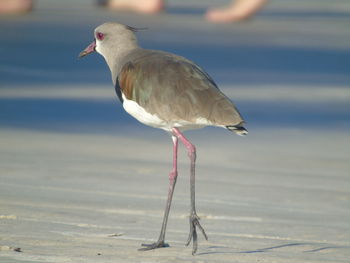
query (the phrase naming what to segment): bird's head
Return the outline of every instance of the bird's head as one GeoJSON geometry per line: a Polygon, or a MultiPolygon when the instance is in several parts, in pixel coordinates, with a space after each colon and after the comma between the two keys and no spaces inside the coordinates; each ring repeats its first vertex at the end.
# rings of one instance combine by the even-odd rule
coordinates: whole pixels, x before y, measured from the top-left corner
{"type": "Polygon", "coordinates": [[[106,60],[117,55],[123,51],[133,49],[137,47],[137,40],[135,34],[134,34],[138,29],[125,25],[113,22],[107,22],[97,27],[94,32],[94,41],[79,54],[79,58],[83,57],[95,51],[104,56],[106,60]]]}

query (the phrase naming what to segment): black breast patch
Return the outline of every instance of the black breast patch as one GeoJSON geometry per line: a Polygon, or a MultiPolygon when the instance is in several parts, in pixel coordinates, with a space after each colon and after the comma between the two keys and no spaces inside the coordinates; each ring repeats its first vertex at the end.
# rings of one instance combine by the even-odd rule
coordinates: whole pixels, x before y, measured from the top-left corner
{"type": "Polygon", "coordinates": [[[115,89],[117,95],[121,103],[123,103],[122,93],[121,90],[119,82],[119,81],[118,77],[116,80],[115,89]]]}

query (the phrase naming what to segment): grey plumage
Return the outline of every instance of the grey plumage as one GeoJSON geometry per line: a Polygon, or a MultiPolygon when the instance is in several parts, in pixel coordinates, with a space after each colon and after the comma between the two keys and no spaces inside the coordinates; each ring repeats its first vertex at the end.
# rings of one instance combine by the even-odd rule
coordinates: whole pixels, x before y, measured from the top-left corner
{"type": "Polygon", "coordinates": [[[148,112],[156,115],[163,120],[168,121],[177,121],[182,120],[190,122],[195,122],[200,118],[208,120],[213,126],[241,126],[243,123],[243,119],[234,105],[218,88],[214,82],[207,73],[194,63],[182,57],[165,52],[140,49],[135,49],[128,54],[123,60],[123,65],[119,74],[118,80],[122,91],[128,99],[135,101],[148,112]]]}
{"type": "Polygon", "coordinates": [[[204,127],[208,125],[222,127],[241,135],[247,134],[247,130],[243,127],[244,121],[234,104],[221,92],[213,80],[206,72],[193,62],[183,57],[162,51],[148,50],[139,47],[135,36],[135,28],[116,23],[108,22],[95,29],[95,39],[79,56],[84,56],[95,51],[103,55],[110,69],[113,82],[118,96],[122,103],[125,110],[141,122],[147,125],[163,129],[171,133],[173,141],[173,168],[169,175],[169,184],[168,197],[161,230],[158,241],[150,244],[142,244],[142,250],[148,250],[166,246],[165,237],[167,222],[177,177],[177,163],[178,139],[182,142],[187,149],[191,164],[190,175],[191,206],[189,219],[190,229],[187,245],[192,241],[193,245],[192,254],[197,251],[197,228],[207,240],[206,233],[200,223],[195,207],[195,173],[196,147],[182,134],[182,130],[204,127]]]}
{"type": "MultiPolygon", "coordinates": [[[[102,41],[96,40],[96,51],[103,55],[111,71],[112,79],[119,97],[123,101],[123,95],[129,100],[134,101],[148,113],[156,116],[170,127],[174,125],[182,129],[193,128],[198,128],[209,125],[224,127],[243,127],[244,121],[234,104],[222,93],[209,75],[197,65],[188,59],[166,52],[142,49],[138,45],[133,28],[117,23],[108,22],[96,28],[95,33],[103,33],[105,37],[102,41]]],[[[229,129],[236,131],[240,129],[229,129]]]]}

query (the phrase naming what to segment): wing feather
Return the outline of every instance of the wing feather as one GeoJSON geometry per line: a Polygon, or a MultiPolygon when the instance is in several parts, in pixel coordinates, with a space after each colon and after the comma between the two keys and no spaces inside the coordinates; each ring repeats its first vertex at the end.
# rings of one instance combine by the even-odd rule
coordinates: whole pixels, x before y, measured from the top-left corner
{"type": "Polygon", "coordinates": [[[120,89],[127,99],[135,101],[148,112],[156,115],[161,119],[170,122],[180,120],[194,122],[198,119],[205,119],[214,125],[239,125],[244,122],[240,114],[233,103],[220,91],[215,83],[209,75],[197,65],[187,59],[164,52],[150,51],[131,59],[123,66],[118,78],[120,89]]]}

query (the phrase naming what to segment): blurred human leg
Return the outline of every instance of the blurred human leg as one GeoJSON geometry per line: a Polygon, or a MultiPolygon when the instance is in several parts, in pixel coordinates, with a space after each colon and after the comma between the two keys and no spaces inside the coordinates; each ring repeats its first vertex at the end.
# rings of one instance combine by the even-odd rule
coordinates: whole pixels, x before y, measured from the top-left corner
{"type": "Polygon", "coordinates": [[[115,10],[128,10],[140,13],[151,14],[159,12],[164,8],[164,1],[162,0],[108,0],[106,4],[108,8],[115,10]]]}
{"type": "Polygon", "coordinates": [[[0,14],[16,14],[25,13],[31,11],[33,3],[32,4],[32,0],[0,0],[0,14]]]}
{"type": "Polygon", "coordinates": [[[231,22],[240,21],[249,18],[262,8],[267,1],[268,0],[234,0],[228,8],[212,9],[208,10],[206,14],[206,19],[212,22],[223,23],[227,23],[231,22]]]}

